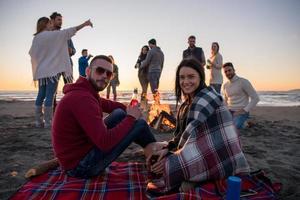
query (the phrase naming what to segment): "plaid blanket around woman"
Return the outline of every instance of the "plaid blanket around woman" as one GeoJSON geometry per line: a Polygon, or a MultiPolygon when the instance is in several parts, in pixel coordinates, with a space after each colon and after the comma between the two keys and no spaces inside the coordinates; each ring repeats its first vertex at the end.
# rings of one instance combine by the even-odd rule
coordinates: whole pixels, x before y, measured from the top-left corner
{"type": "Polygon", "coordinates": [[[223,105],[222,97],[213,89],[210,86],[197,93],[192,103],[190,110],[188,114],[187,127],[180,140],[179,146],[179,150],[167,157],[165,167],[164,178],[165,176],[166,191],[170,191],[172,189],[180,186],[183,181],[202,182],[210,180],[217,180],[232,175],[249,172],[249,167],[245,157],[241,149],[240,142],[237,131],[233,124],[231,115],[227,108],[223,105]]]}

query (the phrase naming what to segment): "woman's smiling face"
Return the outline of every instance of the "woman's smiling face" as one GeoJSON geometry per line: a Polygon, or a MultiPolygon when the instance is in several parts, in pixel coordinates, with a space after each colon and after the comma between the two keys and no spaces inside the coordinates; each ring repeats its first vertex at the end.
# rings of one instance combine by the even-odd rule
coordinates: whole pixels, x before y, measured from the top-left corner
{"type": "Polygon", "coordinates": [[[179,81],[181,89],[185,95],[194,96],[195,92],[199,86],[200,84],[200,77],[197,71],[187,66],[184,66],[180,69],[179,74],[179,81]]]}

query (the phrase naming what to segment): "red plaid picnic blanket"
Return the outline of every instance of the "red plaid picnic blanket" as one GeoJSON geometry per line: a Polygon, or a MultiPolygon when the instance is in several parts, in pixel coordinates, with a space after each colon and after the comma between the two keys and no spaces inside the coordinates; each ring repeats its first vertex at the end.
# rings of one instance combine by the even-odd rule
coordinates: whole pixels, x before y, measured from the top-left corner
{"type": "MultiPolygon", "coordinates": [[[[106,200],[139,199],[148,199],[146,192],[146,186],[148,178],[148,174],[144,164],[140,163],[123,163],[113,162],[106,170],[103,174],[91,179],[80,179],[69,177],[59,169],[53,170],[47,173],[32,179],[28,182],[18,191],[11,197],[11,200],[28,199],[36,199],[40,200],[47,199],[59,199],[66,200],[79,199],[84,200],[101,199],[106,200]]],[[[188,193],[176,193],[158,197],[152,199],[168,200],[177,199],[181,200],[186,199],[195,200],[193,199],[208,200],[223,200],[226,189],[226,180],[222,180],[220,181],[207,183],[198,187],[194,190],[188,193]]],[[[262,199],[276,199],[274,188],[266,181],[255,175],[242,177],[243,185],[242,183],[243,190],[250,189],[256,191],[258,194],[242,198],[243,200],[262,199]]]]}

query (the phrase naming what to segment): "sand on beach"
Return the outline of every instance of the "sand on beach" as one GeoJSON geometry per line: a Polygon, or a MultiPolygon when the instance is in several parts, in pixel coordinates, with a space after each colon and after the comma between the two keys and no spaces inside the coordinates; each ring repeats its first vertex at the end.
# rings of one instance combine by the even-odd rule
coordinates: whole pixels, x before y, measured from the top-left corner
{"type": "MultiPolygon", "coordinates": [[[[280,199],[300,199],[300,153],[299,149],[300,139],[300,107],[256,107],[251,114],[251,119],[255,124],[253,127],[240,131],[243,148],[252,170],[260,169],[264,169],[272,180],[283,184],[283,188],[280,194],[280,199]]],[[[31,167],[45,161],[53,158],[50,130],[37,128],[34,127],[34,102],[8,101],[0,101],[0,195],[0,199],[7,199],[23,185],[27,181],[24,177],[25,172],[31,167]]],[[[133,143],[120,157],[117,161],[137,161],[144,162],[144,158],[140,153],[140,147],[133,143]]],[[[171,139],[172,133],[161,133],[154,130],[153,131],[158,141],[167,140],[171,139]]]]}

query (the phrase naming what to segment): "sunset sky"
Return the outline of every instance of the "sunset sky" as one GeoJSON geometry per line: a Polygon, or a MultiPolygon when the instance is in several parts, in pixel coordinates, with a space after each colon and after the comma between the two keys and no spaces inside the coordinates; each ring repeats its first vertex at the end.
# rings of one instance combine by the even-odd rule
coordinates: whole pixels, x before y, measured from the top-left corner
{"type": "Polygon", "coordinates": [[[75,26],[90,18],[95,28],[85,28],[77,33],[72,39],[77,51],[76,55],[72,57],[74,64],[74,77],[78,78],[78,59],[81,55],[81,50],[86,47],[92,55],[110,54],[114,56],[116,63],[119,67],[121,85],[118,89],[125,90],[140,87],[137,76],[137,72],[134,66],[141,48],[150,38],[155,38],[165,55],[165,64],[162,75],[160,90],[170,90],[174,89],[175,70],[182,57],[182,51],[187,48],[187,39],[189,35],[196,35],[196,45],[204,49],[206,58],[210,57],[210,47],[212,42],[217,41],[220,45],[220,51],[224,62],[232,62],[235,66],[237,74],[250,80],[257,90],[287,90],[300,88],[300,1],[296,0],[218,0],[168,0],[153,0],[149,1],[135,0],[118,1],[114,0],[107,1],[101,0],[94,1],[84,0],[79,1],[55,0],[48,1],[28,0],[0,0],[0,12],[1,22],[0,35],[1,39],[0,58],[0,90],[36,90],[33,84],[30,57],[28,53],[36,27],[36,22],[40,16],[48,16],[55,10],[63,15],[63,28],[75,26]]]}

